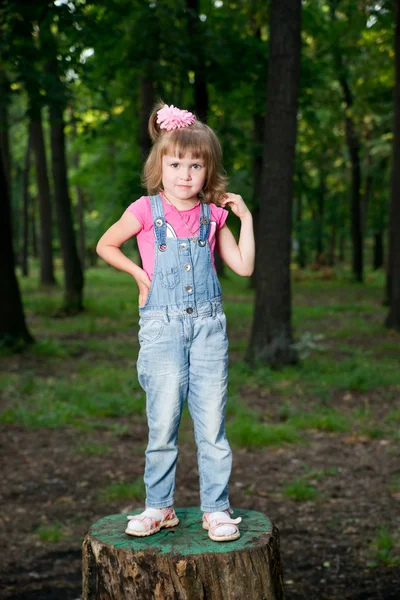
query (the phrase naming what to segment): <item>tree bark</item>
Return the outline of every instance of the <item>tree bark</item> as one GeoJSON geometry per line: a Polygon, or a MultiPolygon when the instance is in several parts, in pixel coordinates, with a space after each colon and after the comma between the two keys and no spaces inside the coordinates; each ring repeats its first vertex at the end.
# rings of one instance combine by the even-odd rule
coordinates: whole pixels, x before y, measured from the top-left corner
{"type": "Polygon", "coordinates": [[[30,229],[32,248],[32,255],[36,260],[38,257],[38,243],[37,238],[38,238],[37,234],[36,219],[35,211],[36,199],[34,196],[31,200],[29,213],[30,219],[30,229]]]}
{"type": "Polygon", "coordinates": [[[12,190],[11,185],[11,162],[9,141],[8,120],[7,112],[10,92],[9,83],[4,72],[0,72],[0,149],[4,166],[5,176],[7,178],[8,190],[11,206],[11,194],[12,190]]]}
{"type": "Polygon", "coordinates": [[[0,266],[0,279],[2,283],[2,292],[0,295],[0,345],[4,345],[16,348],[18,348],[34,341],[28,330],[26,325],[18,283],[15,273],[15,264],[12,239],[11,213],[11,209],[8,186],[11,177],[6,177],[5,168],[6,161],[3,155],[3,148],[1,145],[0,150],[0,253],[1,257],[0,266]]]}
{"type": "Polygon", "coordinates": [[[303,197],[301,189],[298,194],[297,201],[296,222],[296,226],[298,246],[297,255],[296,259],[300,269],[304,269],[306,266],[306,256],[304,235],[303,226],[303,197]]]}
{"type": "Polygon", "coordinates": [[[284,595],[279,547],[279,535],[277,529],[264,514],[254,511],[234,511],[243,517],[241,528],[242,536],[237,540],[229,542],[229,546],[222,553],[209,538],[201,526],[201,514],[199,510],[188,508],[175,511],[180,521],[177,527],[149,537],[133,539],[123,533],[126,526],[126,515],[113,515],[103,518],[91,527],[83,542],[83,591],[82,600],[172,600],[235,600],[239,599],[256,600],[282,600],[284,595]]]}
{"type": "Polygon", "coordinates": [[[56,282],[54,271],[52,239],[52,207],[50,189],[48,174],[41,112],[40,108],[34,105],[32,100],[30,114],[30,131],[35,159],[35,167],[39,201],[40,232],[39,245],[40,275],[40,283],[43,285],[54,285],[56,282]]]}
{"type": "Polygon", "coordinates": [[[153,80],[148,74],[142,74],[140,78],[140,113],[139,136],[139,140],[141,155],[143,160],[146,158],[151,148],[151,140],[148,131],[148,123],[151,112],[155,103],[155,92],[153,80]]]}
{"type": "Polygon", "coordinates": [[[28,260],[29,248],[29,205],[30,201],[29,192],[29,180],[31,157],[32,138],[30,134],[28,134],[28,138],[27,147],[25,155],[25,161],[23,173],[22,210],[22,238],[21,265],[22,273],[25,277],[29,275],[29,264],[28,260]]]}
{"type": "Polygon", "coordinates": [[[384,261],[384,254],[383,233],[383,229],[374,233],[373,259],[373,270],[377,270],[383,267],[384,261]]]}
{"type": "Polygon", "coordinates": [[[400,0],[395,0],[395,17],[396,21],[395,30],[395,77],[394,100],[394,125],[392,159],[391,192],[389,216],[389,247],[388,278],[389,282],[388,291],[389,312],[385,321],[385,325],[390,328],[400,331],[400,0]]]}
{"type": "Polygon", "coordinates": [[[324,256],[323,256],[325,248],[324,247],[324,211],[325,205],[326,183],[326,176],[323,170],[320,174],[320,181],[318,190],[317,195],[317,202],[318,208],[315,221],[316,230],[316,257],[315,257],[317,264],[324,264],[324,256]]]}
{"type": "Polygon", "coordinates": [[[199,12],[199,0],[186,0],[186,8],[188,16],[188,23],[189,39],[192,46],[191,59],[193,61],[192,68],[195,74],[194,89],[194,95],[195,113],[202,122],[206,123],[208,117],[209,101],[207,85],[207,72],[204,53],[204,41],[201,37],[199,30],[200,25],[199,12]]]}
{"type": "Polygon", "coordinates": [[[278,367],[297,362],[297,355],[293,347],[291,316],[291,281],[290,272],[294,161],[297,128],[297,112],[299,89],[301,43],[301,0],[272,0],[270,11],[270,44],[264,150],[263,176],[260,200],[259,238],[256,256],[257,273],[255,308],[250,342],[246,358],[252,365],[259,362],[278,367]]]}
{"type": "Polygon", "coordinates": [[[68,190],[63,111],[61,105],[55,101],[50,104],[51,147],[52,153],[52,168],[57,216],[65,276],[64,299],[62,311],[66,314],[75,314],[83,310],[83,273],[76,246],[71,210],[71,203],[68,190]]]}
{"type": "MultiPolygon", "coordinates": [[[[84,194],[81,186],[78,184],[76,185],[77,203],[78,238],[79,256],[82,268],[84,271],[86,260],[86,251],[85,228],[84,222],[85,200],[84,194]]],[[[73,161],[74,167],[78,172],[80,161],[78,152],[73,152],[73,161]]],[[[71,116],[71,122],[74,139],[76,139],[77,133],[76,122],[72,113],[71,116]]]]}
{"type": "MultiPolygon", "coordinates": [[[[253,208],[254,232],[256,248],[258,244],[259,232],[259,199],[261,190],[263,169],[263,146],[265,131],[264,127],[265,121],[265,116],[258,113],[253,115],[253,193],[252,202],[253,208]]],[[[256,267],[251,278],[251,287],[255,289],[257,277],[256,267]]]]}
{"type": "Polygon", "coordinates": [[[327,259],[327,264],[332,267],[335,265],[335,261],[336,241],[336,235],[337,231],[336,226],[334,223],[331,228],[331,234],[330,238],[329,251],[327,259]]]}
{"type": "MultiPolygon", "coordinates": [[[[337,71],[338,80],[342,90],[344,102],[346,106],[345,117],[345,135],[351,162],[351,178],[352,182],[351,191],[351,226],[352,248],[352,270],[355,281],[363,282],[364,278],[363,255],[362,209],[361,208],[361,177],[360,154],[360,142],[358,133],[352,116],[353,98],[339,46],[336,43],[333,49],[332,49],[337,71]]],[[[331,14],[332,22],[336,21],[336,6],[340,0],[331,0],[331,14]]]]}

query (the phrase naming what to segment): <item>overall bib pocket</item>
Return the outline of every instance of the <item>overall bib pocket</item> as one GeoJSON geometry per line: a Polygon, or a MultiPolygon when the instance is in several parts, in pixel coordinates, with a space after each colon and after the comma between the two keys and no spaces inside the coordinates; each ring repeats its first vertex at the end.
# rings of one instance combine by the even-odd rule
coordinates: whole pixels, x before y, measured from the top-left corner
{"type": "Polygon", "coordinates": [[[163,270],[159,272],[160,281],[161,285],[165,288],[169,289],[173,289],[179,284],[180,280],[178,269],[177,267],[172,267],[167,270],[163,270]]]}

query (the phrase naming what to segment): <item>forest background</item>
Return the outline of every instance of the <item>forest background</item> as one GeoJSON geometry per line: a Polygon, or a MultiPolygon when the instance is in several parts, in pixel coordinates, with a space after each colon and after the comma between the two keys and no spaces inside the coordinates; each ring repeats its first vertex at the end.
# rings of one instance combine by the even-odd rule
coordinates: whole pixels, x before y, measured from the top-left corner
{"type": "MultiPolygon", "coordinates": [[[[100,236],[143,191],[140,181],[143,159],[149,148],[147,118],[156,99],[191,110],[214,127],[222,143],[230,190],[242,195],[254,214],[258,238],[257,274],[268,271],[284,289],[287,274],[293,286],[293,295],[275,292],[275,321],[286,331],[285,352],[252,353],[260,311],[253,307],[266,301],[255,281],[240,280],[219,264],[231,337],[231,406],[228,412],[228,432],[238,455],[233,487],[233,502],[270,513],[281,531],[288,598],[394,598],[400,579],[399,467],[399,322],[388,319],[390,299],[389,229],[396,226],[390,209],[393,147],[396,1],[304,0],[301,4],[301,46],[298,97],[294,103],[297,139],[294,158],[292,188],[284,225],[273,222],[290,254],[286,273],[272,253],[265,251],[262,223],[266,193],[265,130],[268,71],[271,66],[271,8],[275,3],[256,0],[74,1],[11,2],[1,2],[0,132],[3,198],[9,198],[11,224],[1,235],[2,243],[12,237],[15,265],[26,321],[18,335],[17,351],[34,338],[36,343],[17,355],[11,328],[19,300],[3,305],[2,410],[4,540],[12,540],[4,571],[5,598],[76,597],[80,535],[94,517],[142,503],[141,458],[128,470],[125,456],[139,456],[146,436],[142,393],[135,379],[137,291],[130,281],[99,263],[94,249],[100,236]],[[35,517],[25,525],[26,540],[13,539],[14,506],[22,515],[33,510],[35,517]],[[21,549],[32,542],[37,550],[22,561],[21,549]]],[[[181,482],[181,502],[196,504],[196,480],[181,482]]],[[[184,418],[182,459],[189,465],[195,458],[184,418]]],[[[289,29],[300,28],[300,15],[283,2],[289,29]]],[[[14,265],[7,246],[2,248],[5,266],[14,265]]],[[[133,241],[125,250],[137,259],[133,241]]],[[[229,225],[237,234],[237,220],[229,218],[229,225]]]]}

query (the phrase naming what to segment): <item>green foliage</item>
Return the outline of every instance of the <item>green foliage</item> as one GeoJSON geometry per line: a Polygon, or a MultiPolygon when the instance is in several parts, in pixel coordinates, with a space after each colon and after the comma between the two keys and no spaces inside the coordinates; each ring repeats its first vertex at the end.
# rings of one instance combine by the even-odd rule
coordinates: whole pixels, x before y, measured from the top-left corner
{"type": "MultiPolygon", "coordinates": [[[[224,150],[224,161],[232,190],[242,194],[254,209],[259,203],[259,190],[255,190],[253,158],[262,156],[262,144],[254,138],[265,113],[269,26],[268,2],[200,2],[198,17],[191,14],[183,0],[147,1],[52,2],[43,11],[40,5],[8,0],[2,26],[2,58],[11,86],[9,93],[13,168],[13,209],[17,217],[22,190],[22,175],[27,143],[27,113],[33,104],[41,109],[56,100],[68,103],[66,135],[68,142],[70,195],[75,209],[79,184],[85,199],[85,228],[88,257],[93,259],[96,242],[105,229],[120,216],[127,206],[144,192],[140,181],[143,159],[140,132],[151,106],[143,104],[143,82],[150,82],[149,96],[195,110],[195,81],[204,76],[208,85],[208,123],[217,130],[224,150]],[[46,72],[46,65],[55,54],[62,85],[46,72]]],[[[360,141],[363,187],[369,182],[370,195],[367,218],[367,238],[386,227],[393,115],[392,89],[394,72],[392,8],[349,0],[342,2],[333,19],[329,3],[320,0],[302,3],[302,69],[296,154],[294,225],[294,255],[299,260],[300,248],[307,264],[313,263],[319,241],[326,260],[332,237],[348,239],[349,221],[350,166],[345,137],[345,104],[339,79],[345,74],[353,100],[351,111],[360,141]],[[344,73],[339,73],[335,58],[339,52],[345,66],[344,73]]],[[[33,172],[29,184],[32,199],[38,194],[33,172]]],[[[21,247],[22,228],[15,227],[16,247],[21,247]]],[[[39,221],[36,201],[32,207],[34,219],[39,221]]],[[[229,224],[236,230],[238,220],[232,219],[229,224]]]]}

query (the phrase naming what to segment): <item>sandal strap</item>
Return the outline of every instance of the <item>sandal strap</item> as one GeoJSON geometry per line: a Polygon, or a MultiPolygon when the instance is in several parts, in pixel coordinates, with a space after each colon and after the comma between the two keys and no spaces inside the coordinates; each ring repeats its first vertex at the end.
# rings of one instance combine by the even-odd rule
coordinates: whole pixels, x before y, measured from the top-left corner
{"type": "Polygon", "coordinates": [[[143,523],[146,531],[158,526],[160,522],[162,522],[167,516],[170,517],[170,514],[164,516],[164,515],[161,509],[155,509],[149,508],[142,513],[138,515],[130,515],[127,517],[128,521],[132,520],[139,521],[143,523]]]}
{"type": "Polygon", "coordinates": [[[233,512],[230,508],[229,510],[223,512],[217,511],[214,517],[209,517],[214,513],[209,513],[204,515],[209,527],[210,533],[214,534],[216,529],[221,526],[228,525],[233,525],[236,531],[239,531],[237,526],[242,520],[241,516],[233,520],[229,515],[233,512]]]}
{"type": "Polygon", "coordinates": [[[241,516],[235,519],[228,518],[228,519],[215,518],[210,521],[209,520],[210,527],[214,527],[215,528],[217,526],[230,524],[234,525],[239,524],[242,520],[241,516]]]}

